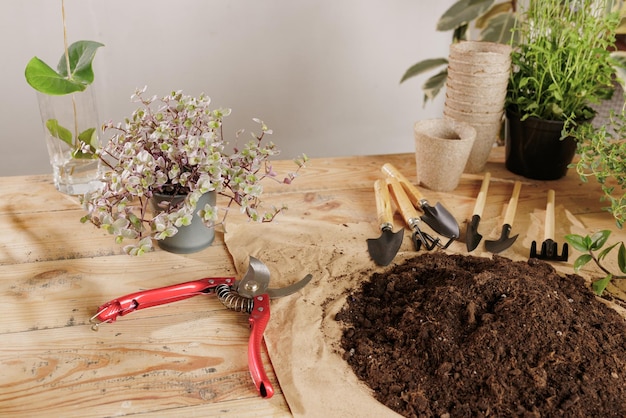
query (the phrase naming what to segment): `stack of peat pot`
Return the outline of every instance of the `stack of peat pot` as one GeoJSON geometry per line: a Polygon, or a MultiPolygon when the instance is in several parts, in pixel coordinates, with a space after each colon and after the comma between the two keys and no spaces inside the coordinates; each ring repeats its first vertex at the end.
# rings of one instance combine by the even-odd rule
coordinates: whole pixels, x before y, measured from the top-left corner
{"type": "Polygon", "coordinates": [[[464,41],[450,45],[450,49],[444,109],[444,117],[470,124],[476,129],[476,136],[473,147],[465,167],[464,171],[470,173],[477,173],[483,171],[491,150],[500,134],[503,122],[504,107],[511,66],[511,46],[491,42],[473,41],[464,41]]]}

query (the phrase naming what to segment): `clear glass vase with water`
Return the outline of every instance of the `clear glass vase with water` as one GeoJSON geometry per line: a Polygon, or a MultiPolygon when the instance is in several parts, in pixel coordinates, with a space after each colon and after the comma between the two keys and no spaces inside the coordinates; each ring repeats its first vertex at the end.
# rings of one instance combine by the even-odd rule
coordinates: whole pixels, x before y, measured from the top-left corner
{"type": "Polygon", "coordinates": [[[53,173],[54,184],[57,190],[63,193],[71,195],[82,195],[100,187],[101,166],[93,151],[100,146],[101,131],[93,87],[88,87],[85,91],[62,95],[49,95],[37,92],[37,96],[42,120],[44,133],[53,173]]]}

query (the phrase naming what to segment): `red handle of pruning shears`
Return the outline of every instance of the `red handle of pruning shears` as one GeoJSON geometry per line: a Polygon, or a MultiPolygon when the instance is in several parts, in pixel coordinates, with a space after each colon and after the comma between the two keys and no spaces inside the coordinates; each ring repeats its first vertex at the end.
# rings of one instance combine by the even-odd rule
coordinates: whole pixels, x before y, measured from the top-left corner
{"type": "Polygon", "coordinates": [[[254,307],[249,317],[250,333],[248,348],[248,363],[252,379],[260,395],[265,398],[270,398],[274,395],[274,390],[265,372],[261,356],[261,348],[264,332],[269,321],[270,317],[270,299],[268,293],[254,297],[254,307]]]}
{"type": "MultiPolygon", "coordinates": [[[[152,307],[186,299],[195,296],[209,293],[221,284],[232,286],[235,282],[235,278],[218,277],[201,279],[164,287],[132,293],[110,301],[99,307],[96,315],[92,318],[92,322],[111,323],[115,321],[118,316],[123,316],[137,310],[152,307]]],[[[271,398],[274,393],[274,389],[265,372],[261,355],[261,349],[264,333],[270,318],[270,298],[268,293],[253,297],[253,308],[249,315],[250,333],[248,345],[248,360],[250,373],[255,386],[260,395],[265,398],[271,398]]],[[[95,330],[100,323],[95,323],[94,328],[95,330]]]]}
{"type": "Polygon", "coordinates": [[[102,323],[111,323],[115,321],[118,316],[123,316],[137,310],[165,304],[189,298],[195,296],[208,293],[219,285],[224,284],[231,286],[235,283],[235,278],[231,277],[219,277],[215,278],[206,278],[155,289],[148,290],[132,293],[110,301],[99,307],[97,314],[91,319],[100,321],[102,323]]]}

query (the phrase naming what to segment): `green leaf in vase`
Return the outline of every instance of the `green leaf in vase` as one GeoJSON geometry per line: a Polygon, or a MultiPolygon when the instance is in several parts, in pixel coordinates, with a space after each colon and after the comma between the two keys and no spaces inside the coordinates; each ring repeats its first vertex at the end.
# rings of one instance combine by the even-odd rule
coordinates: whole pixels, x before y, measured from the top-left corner
{"type": "Polygon", "coordinates": [[[71,147],[73,147],[72,132],[58,124],[58,120],[54,119],[50,119],[46,121],[46,127],[51,135],[56,138],[60,139],[71,147]]]}

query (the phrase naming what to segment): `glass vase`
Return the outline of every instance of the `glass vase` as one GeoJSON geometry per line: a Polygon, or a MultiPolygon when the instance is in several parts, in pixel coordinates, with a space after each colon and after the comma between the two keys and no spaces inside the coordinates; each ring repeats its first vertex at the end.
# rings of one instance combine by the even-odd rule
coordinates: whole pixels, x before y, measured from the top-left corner
{"type": "Polygon", "coordinates": [[[94,90],[88,86],[86,90],[65,95],[55,96],[37,92],[37,95],[50,162],[52,167],[54,184],[57,190],[63,193],[71,195],[82,195],[101,187],[100,176],[100,164],[95,155],[80,150],[80,143],[88,143],[92,150],[100,146],[100,139],[101,135],[94,90]]]}

